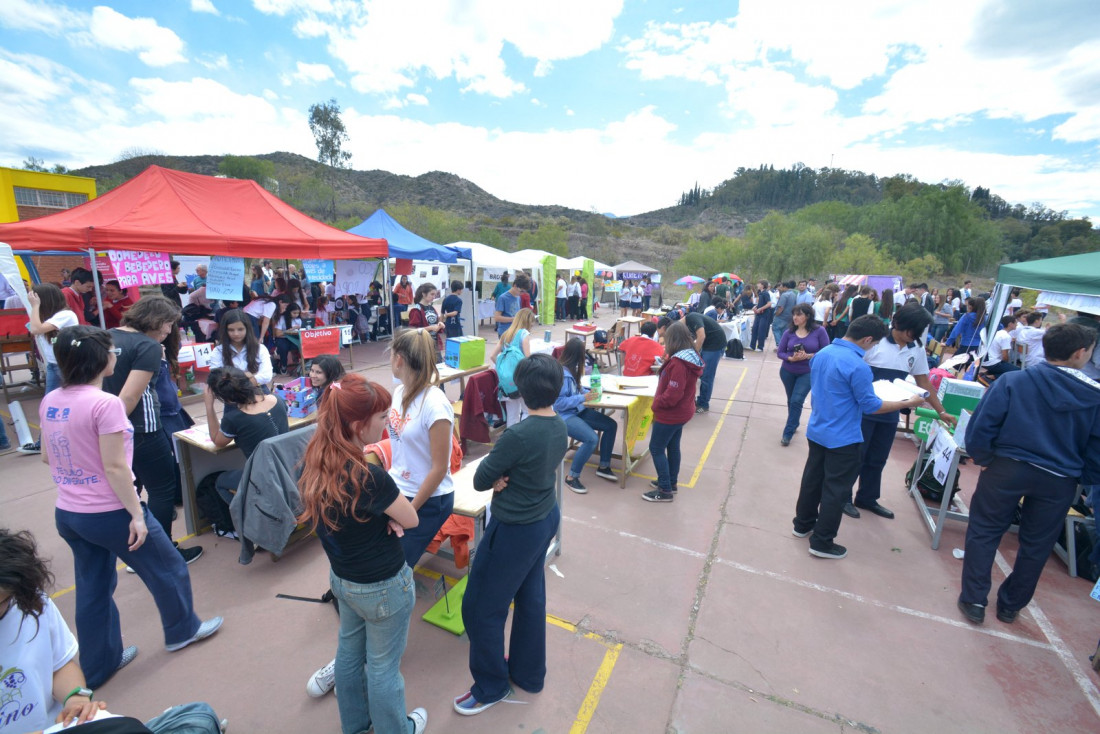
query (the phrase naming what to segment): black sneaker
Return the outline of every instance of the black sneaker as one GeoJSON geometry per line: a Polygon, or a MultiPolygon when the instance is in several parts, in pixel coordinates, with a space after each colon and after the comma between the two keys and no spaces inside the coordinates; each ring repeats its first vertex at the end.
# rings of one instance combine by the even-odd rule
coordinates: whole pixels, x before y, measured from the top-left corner
{"type": "Polygon", "coordinates": [[[588,490],[584,486],[580,481],[578,477],[568,477],[565,479],[565,483],[573,492],[580,494],[586,494],[588,490]]]}
{"type": "Polygon", "coordinates": [[[177,546],[177,549],[187,565],[189,565],[200,558],[203,554],[203,548],[199,546],[183,548],[177,546]]]}
{"type": "Polygon", "coordinates": [[[816,557],[828,559],[834,559],[838,560],[846,557],[847,551],[845,547],[835,543],[831,543],[826,549],[818,549],[811,546],[809,549],[810,554],[816,557]]]}
{"type": "MultiPolygon", "coordinates": [[[[651,480],[650,485],[653,489],[661,490],[660,488],[658,480],[651,480]]],[[[676,484],[672,484],[669,491],[672,493],[676,493],[678,491],[678,487],[676,484]]]]}
{"type": "Polygon", "coordinates": [[[612,481],[617,481],[619,478],[615,475],[610,466],[599,466],[596,470],[596,475],[602,478],[612,481]]]}
{"type": "Polygon", "coordinates": [[[801,531],[796,529],[792,529],[792,536],[799,538],[804,538],[808,536],[813,530],[801,531]]]}
{"type": "Polygon", "coordinates": [[[670,493],[665,493],[658,489],[650,492],[643,493],[642,498],[649,502],[672,502],[674,499],[674,495],[670,493]]]}
{"type": "Polygon", "coordinates": [[[40,454],[41,452],[41,445],[39,440],[37,442],[25,444],[16,449],[19,453],[27,455],[40,454]]]}
{"type": "Polygon", "coordinates": [[[709,412],[709,407],[697,406],[695,412],[697,414],[701,414],[709,412]]]}

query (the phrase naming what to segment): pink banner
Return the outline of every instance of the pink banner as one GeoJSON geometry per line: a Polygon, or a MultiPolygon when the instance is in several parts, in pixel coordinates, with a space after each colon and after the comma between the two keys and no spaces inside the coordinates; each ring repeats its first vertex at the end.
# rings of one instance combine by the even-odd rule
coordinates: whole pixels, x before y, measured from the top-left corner
{"type": "Polygon", "coordinates": [[[115,277],[123,288],[145,285],[169,284],[174,282],[168,253],[136,251],[122,251],[108,250],[107,256],[115,277]]]}

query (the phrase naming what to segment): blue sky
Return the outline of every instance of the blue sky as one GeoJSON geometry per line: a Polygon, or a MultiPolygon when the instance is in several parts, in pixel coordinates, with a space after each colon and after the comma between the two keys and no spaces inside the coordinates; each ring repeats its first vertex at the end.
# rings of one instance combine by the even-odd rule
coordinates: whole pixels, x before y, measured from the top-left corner
{"type": "Polygon", "coordinates": [[[336,98],[349,131],[353,167],[414,175],[438,169],[465,177],[500,198],[527,204],[555,204],[626,215],[670,205],[695,182],[710,189],[742,166],[828,166],[985,186],[1012,203],[1038,203],[1095,219],[1100,213],[1100,6],[1095,0],[948,1],[746,0],[742,2],[591,0],[526,3],[513,0],[125,0],[100,4],[58,0],[0,1],[0,165],[19,166],[28,155],[75,168],[114,161],[126,150],[141,149],[183,155],[289,151],[316,157],[307,119],[309,104],[336,98]]]}

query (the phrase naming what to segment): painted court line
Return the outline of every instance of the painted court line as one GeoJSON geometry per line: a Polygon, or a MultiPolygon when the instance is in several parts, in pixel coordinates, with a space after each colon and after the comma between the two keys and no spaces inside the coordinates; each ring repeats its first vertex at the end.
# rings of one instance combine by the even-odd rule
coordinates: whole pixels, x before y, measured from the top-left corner
{"type": "MultiPolygon", "coordinates": [[[[594,715],[601,697],[616,663],[623,646],[621,643],[615,643],[594,632],[584,632],[583,637],[597,641],[604,645],[607,649],[570,730],[570,734],[584,734],[594,715]]],[[[547,623],[576,634],[579,630],[575,625],[562,618],[547,614],[547,623]]]]}

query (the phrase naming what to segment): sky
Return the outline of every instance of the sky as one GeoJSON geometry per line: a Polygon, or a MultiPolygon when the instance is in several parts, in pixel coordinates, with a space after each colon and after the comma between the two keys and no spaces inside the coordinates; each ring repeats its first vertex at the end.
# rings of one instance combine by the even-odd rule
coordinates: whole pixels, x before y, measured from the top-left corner
{"type": "Polygon", "coordinates": [[[57,0],[1,0],[0,5],[0,165],[19,167],[28,156],[73,168],[108,163],[133,150],[178,155],[292,153],[317,158],[307,119],[310,104],[336,99],[348,132],[352,168],[416,175],[435,170],[458,174],[503,200],[628,215],[671,206],[694,184],[711,189],[742,167],[828,166],[888,176],[907,173],[925,182],[957,181],[990,189],[1011,203],[1041,204],[1074,216],[1100,217],[1100,3],[1095,0],[768,0],[665,2],[654,0],[461,0],[110,0],[105,4],[57,0]]]}

